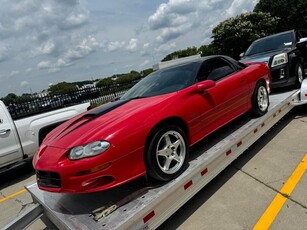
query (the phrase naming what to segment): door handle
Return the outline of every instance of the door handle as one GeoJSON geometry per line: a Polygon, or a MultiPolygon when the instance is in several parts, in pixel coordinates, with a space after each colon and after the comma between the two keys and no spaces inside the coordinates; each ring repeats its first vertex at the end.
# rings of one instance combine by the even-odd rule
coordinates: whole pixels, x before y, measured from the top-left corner
{"type": "Polygon", "coordinates": [[[12,130],[8,129],[3,129],[1,130],[0,131],[0,135],[4,135],[12,130]]]}

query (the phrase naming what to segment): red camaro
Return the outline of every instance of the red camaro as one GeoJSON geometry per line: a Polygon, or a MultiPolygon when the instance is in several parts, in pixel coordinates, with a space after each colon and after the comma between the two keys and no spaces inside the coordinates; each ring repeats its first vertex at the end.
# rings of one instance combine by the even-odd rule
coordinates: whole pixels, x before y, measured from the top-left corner
{"type": "Polygon", "coordinates": [[[100,191],[117,186],[139,177],[146,175],[156,180],[167,181],[176,177],[184,171],[188,162],[189,148],[209,134],[247,111],[251,111],[256,115],[261,116],[268,111],[271,80],[268,67],[264,64],[258,63],[247,66],[226,56],[208,56],[198,60],[162,69],[155,72],[146,77],[123,95],[119,100],[96,108],[82,114],[64,123],[51,132],[44,140],[33,160],[33,164],[37,175],[37,182],[40,189],[55,192],[76,193],[100,191]]]}

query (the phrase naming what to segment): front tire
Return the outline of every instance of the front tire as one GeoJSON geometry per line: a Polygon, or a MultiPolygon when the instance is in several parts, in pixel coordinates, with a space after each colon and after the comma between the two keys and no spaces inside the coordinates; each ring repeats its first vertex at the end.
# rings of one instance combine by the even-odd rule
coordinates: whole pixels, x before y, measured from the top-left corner
{"type": "Polygon", "coordinates": [[[267,113],[269,105],[269,96],[265,83],[261,82],[258,82],[255,88],[252,99],[252,113],[257,116],[261,116],[267,113]]]}
{"type": "Polygon", "coordinates": [[[189,152],[188,144],[187,140],[186,135],[182,129],[177,126],[171,125],[166,127],[160,128],[153,136],[150,141],[149,145],[148,150],[145,154],[145,163],[148,175],[152,178],[156,180],[163,181],[168,181],[177,177],[186,169],[189,152]]]}

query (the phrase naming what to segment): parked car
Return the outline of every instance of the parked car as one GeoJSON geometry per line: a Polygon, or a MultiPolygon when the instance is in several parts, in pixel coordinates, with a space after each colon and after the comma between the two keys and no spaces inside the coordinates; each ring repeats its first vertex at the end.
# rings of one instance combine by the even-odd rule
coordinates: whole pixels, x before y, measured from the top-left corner
{"type": "Polygon", "coordinates": [[[64,101],[60,99],[62,98],[57,97],[53,97],[53,98],[45,100],[44,103],[42,103],[40,107],[41,109],[52,108],[63,107],[64,105],[64,101]]]}
{"type": "Polygon", "coordinates": [[[31,116],[13,121],[13,119],[8,109],[1,100],[0,103],[0,172],[2,172],[25,163],[27,160],[31,160],[38,149],[39,145],[48,133],[58,125],[78,114],[87,111],[90,105],[89,103],[85,103],[56,110],[31,116]]]}
{"type": "Polygon", "coordinates": [[[307,31],[303,30],[292,30],[276,34],[259,39],[253,42],[247,50],[246,52],[241,54],[241,61],[245,63],[260,62],[264,62],[270,67],[272,79],[272,87],[274,88],[287,86],[291,85],[300,86],[305,76],[307,65],[307,51],[306,47],[307,43],[307,31]]]}
{"type": "Polygon", "coordinates": [[[101,106],[87,112],[63,124],[51,132],[43,142],[33,160],[33,165],[36,171],[39,189],[55,192],[76,193],[101,191],[120,185],[141,176],[147,175],[155,180],[166,181],[175,178],[183,172],[187,166],[190,147],[217,129],[246,112],[251,111],[259,117],[268,111],[271,79],[268,68],[263,62],[247,66],[226,56],[209,56],[197,60],[158,70],[152,73],[143,79],[128,91],[118,100],[101,106]]]}

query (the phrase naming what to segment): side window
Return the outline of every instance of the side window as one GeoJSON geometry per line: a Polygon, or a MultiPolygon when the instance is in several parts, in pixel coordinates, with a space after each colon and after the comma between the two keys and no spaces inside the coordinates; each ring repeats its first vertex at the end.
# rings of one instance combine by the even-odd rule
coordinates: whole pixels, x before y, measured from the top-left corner
{"type": "Polygon", "coordinates": [[[197,81],[200,82],[206,80],[207,80],[209,74],[212,70],[211,66],[212,68],[211,62],[213,61],[205,61],[202,65],[200,69],[197,77],[197,81]]]}
{"type": "Polygon", "coordinates": [[[233,68],[231,67],[229,63],[222,59],[219,58],[215,58],[217,59],[205,61],[202,66],[199,72],[197,80],[200,81],[206,80],[210,80],[217,81],[235,72],[233,68]]]}

